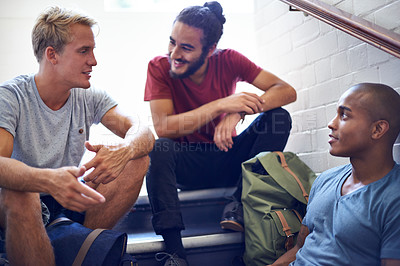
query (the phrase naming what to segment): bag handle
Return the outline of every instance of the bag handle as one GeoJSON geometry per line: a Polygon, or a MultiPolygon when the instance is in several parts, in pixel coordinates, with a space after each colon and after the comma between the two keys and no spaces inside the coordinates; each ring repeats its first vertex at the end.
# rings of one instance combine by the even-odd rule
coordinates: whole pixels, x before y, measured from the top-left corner
{"type": "Polygon", "coordinates": [[[73,262],[72,266],[81,266],[84,260],[89,249],[95,240],[105,229],[95,229],[87,236],[73,262]]]}
{"type": "Polygon", "coordinates": [[[308,201],[309,196],[308,194],[304,188],[303,184],[301,183],[299,179],[293,171],[289,168],[287,163],[286,161],[283,153],[279,151],[275,151],[274,153],[276,153],[280,158],[281,162],[281,166],[288,172],[292,175],[298,184],[300,188],[302,191],[303,195],[306,200],[307,203],[308,201]]]}

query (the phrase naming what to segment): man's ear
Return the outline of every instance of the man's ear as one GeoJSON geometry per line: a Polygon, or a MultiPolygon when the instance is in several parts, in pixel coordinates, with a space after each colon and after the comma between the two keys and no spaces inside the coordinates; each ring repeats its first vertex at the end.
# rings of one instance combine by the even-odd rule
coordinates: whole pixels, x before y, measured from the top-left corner
{"type": "Polygon", "coordinates": [[[50,62],[51,64],[55,65],[57,62],[57,53],[55,49],[53,47],[49,46],[45,49],[44,55],[46,60],[50,62]]]}
{"type": "Polygon", "coordinates": [[[209,49],[207,56],[208,59],[214,52],[216,50],[217,44],[213,44],[209,49]]]}
{"type": "Polygon", "coordinates": [[[389,125],[388,121],[384,120],[377,120],[379,121],[375,121],[373,124],[372,138],[374,139],[378,139],[382,138],[389,129],[390,126],[389,125]]]}

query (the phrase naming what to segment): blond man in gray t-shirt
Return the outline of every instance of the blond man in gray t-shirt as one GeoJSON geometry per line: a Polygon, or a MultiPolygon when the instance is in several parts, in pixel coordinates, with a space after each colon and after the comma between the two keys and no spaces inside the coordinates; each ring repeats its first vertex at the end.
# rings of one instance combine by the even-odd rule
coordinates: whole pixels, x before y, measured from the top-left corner
{"type": "MultiPolygon", "coordinates": [[[[55,203],[71,212],[85,212],[81,222],[89,228],[112,228],[117,222],[133,205],[138,195],[149,164],[148,154],[153,147],[154,137],[150,130],[120,112],[116,103],[106,93],[92,88],[89,81],[93,66],[97,65],[94,53],[95,42],[92,27],[96,23],[92,18],[53,6],[39,16],[32,32],[33,49],[39,65],[39,71],[33,75],[20,76],[0,85],[0,226],[6,236],[6,251],[11,265],[54,265],[55,261],[53,251],[42,220],[40,194],[55,203]],[[122,139],[118,145],[92,145],[88,142],[90,125],[101,123],[122,139]],[[95,158],[79,167],[85,148],[96,153],[95,158]],[[77,180],[89,169],[93,171],[84,176],[85,184],[77,180]]],[[[50,214],[50,220],[56,218],[50,214]]]]}

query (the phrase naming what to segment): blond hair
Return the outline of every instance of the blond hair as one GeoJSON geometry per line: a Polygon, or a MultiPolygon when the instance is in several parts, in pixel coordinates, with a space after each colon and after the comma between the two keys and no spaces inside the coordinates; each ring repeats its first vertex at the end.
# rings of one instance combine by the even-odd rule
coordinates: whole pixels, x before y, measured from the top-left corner
{"type": "Polygon", "coordinates": [[[74,24],[80,24],[92,27],[97,23],[94,19],[88,16],[80,14],[74,11],[54,6],[56,7],[51,7],[44,11],[37,19],[34,27],[32,31],[32,43],[35,56],[38,62],[40,62],[47,47],[52,46],[57,52],[61,53],[66,45],[71,41],[70,26],[74,24]]]}

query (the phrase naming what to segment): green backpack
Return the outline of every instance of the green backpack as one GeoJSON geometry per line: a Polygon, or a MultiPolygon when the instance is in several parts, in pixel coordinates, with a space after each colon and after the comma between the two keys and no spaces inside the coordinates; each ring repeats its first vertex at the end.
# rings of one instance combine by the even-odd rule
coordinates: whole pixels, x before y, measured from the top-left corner
{"type": "Polygon", "coordinates": [[[292,152],[262,152],[255,157],[243,163],[242,162],[243,184],[242,199],[244,215],[245,231],[245,252],[243,258],[246,265],[262,265],[271,264],[278,258],[295,245],[297,236],[301,226],[302,217],[304,217],[308,200],[308,195],[312,184],[316,177],[316,174],[292,152]]]}

